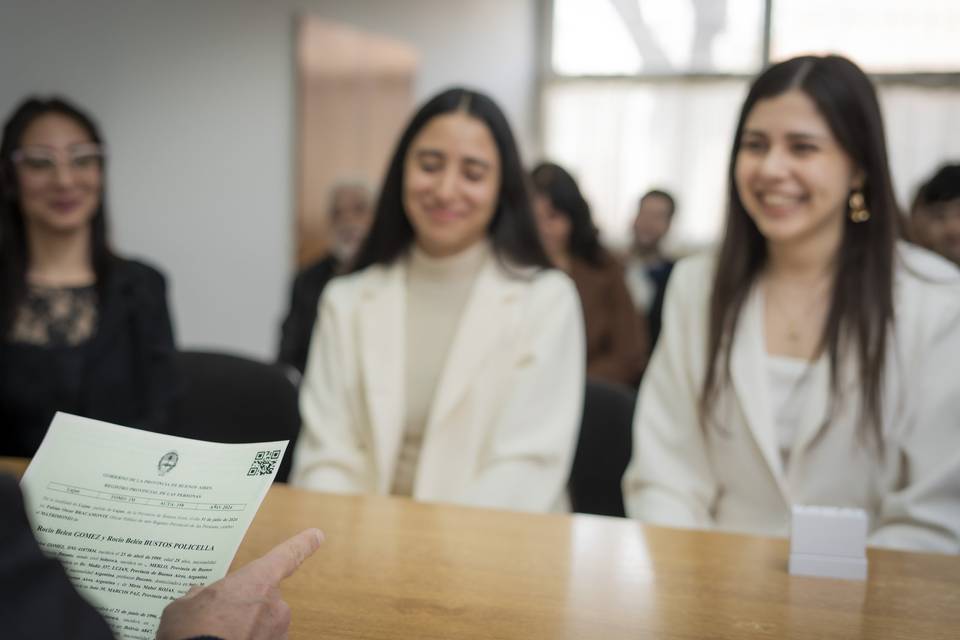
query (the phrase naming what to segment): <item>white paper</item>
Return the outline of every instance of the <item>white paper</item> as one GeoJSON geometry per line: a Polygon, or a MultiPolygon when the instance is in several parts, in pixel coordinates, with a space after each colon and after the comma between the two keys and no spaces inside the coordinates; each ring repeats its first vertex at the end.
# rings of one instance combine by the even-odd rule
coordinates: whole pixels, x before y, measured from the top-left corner
{"type": "Polygon", "coordinates": [[[58,412],[21,482],[33,531],[45,553],[60,559],[77,590],[101,612],[121,640],[153,640],[164,607],[196,584],[207,584],[224,577],[243,537],[272,482],[289,441],[242,444],[212,443],[141,431],[58,412]]]}

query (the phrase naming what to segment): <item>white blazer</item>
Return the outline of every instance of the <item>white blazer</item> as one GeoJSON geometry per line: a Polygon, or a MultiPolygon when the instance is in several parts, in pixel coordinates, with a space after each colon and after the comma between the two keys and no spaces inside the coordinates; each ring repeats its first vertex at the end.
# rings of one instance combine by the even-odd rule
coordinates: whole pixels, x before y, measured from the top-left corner
{"type": "MultiPolygon", "coordinates": [[[[453,341],[428,417],[413,493],[416,499],[532,511],[547,511],[562,503],[580,423],[585,382],[585,352],[582,314],[573,282],[559,270],[506,272],[495,258],[489,259],[478,274],[453,341]]],[[[377,265],[331,282],[323,294],[301,390],[302,430],[295,450],[292,483],[316,490],[350,493],[389,493],[404,430],[406,258],[388,266],[377,265]]]]}
{"type": "Polygon", "coordinates": [[[858,433],[859,385],[854,364],[841,364],[842,403],[828,423],[829,369],[825,356],[813,363],[809,412],[800,427],[788,470],[783,469],[767,387],[761,291],[756,287],[746,301],[737,326],[731,357],[731,384],[720,391],[712,417],[715,426],[702,430],[696,409],[706,369],[707,317],[716,256],[698,256],[678,263],[668,284],[662,334],[643,381],[634,420],[634,452],[623,482],[627,514],[640,520],[671,526],[721,529],[770,535],[787,535],[792,504],[845,506],[865,509],[870,516],[870,544],[923,551],[960,552],[960,372],[960,270],[929,252],[904,244],[898,246],[895,279],[895,326],[887,354],[882,401],[885,454],[869,453],[858,433]]]}

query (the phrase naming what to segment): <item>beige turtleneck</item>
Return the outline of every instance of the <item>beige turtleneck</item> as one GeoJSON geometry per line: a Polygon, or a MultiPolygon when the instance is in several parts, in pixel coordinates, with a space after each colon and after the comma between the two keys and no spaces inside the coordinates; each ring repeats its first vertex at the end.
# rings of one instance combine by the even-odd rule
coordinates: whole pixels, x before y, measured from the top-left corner
{"type": "Polygon", "coordinates": [[[478,273],[491,254],[488,241],[480,241],[457,255],[441,258],[432,258],[414,245],[407,262],[406,283],[406,351],[405,390],[406,410],[404,431],[392,485],[391,494],[412,496],[422,443],[434,396],[463,312],[478,273]]]}

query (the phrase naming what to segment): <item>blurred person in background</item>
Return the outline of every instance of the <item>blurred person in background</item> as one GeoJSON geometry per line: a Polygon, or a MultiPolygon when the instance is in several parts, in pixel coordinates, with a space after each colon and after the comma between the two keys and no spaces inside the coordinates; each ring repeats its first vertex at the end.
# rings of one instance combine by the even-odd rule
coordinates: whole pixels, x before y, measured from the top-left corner
{"type": "Polygon", "coordinates": [[[539,512],[562,508],[580,421],[585,386],[582,314],[574,285],[562,272],[552,269],[537,236],[525,176],[510,126],[500,108],[488,96],[457,87],[433,97],[417,111],[401,136],[388,168],[371,229],[348,275],[335,278],[322,297],[301,390],[302,429],[294,455],[292,483],[327,492],[393,494],[421,500],[539,512]]]}
{"type": "Polygon", "coordinates": [[[626,260],[626,283],[636,310],[647,318],[649,330],[649,352],[653,350],[661,330],[662,305],[668,279],[675,263],[661,249],[662,240],[669,231],[676,209],[675,199],[668,192],[661,190],[651,190],[641,197],[632,228],[633,242],[626,260]]]}
{"type": "Polygon", "coordinates": [[[839,56],[803,56],[770,66],[752,83],[738,121],[730,160],[726,227],[719,251],[682,260],[674,269],[666,295],[663,332],[641,387],[634,422],[634,453],[623,482],[627,513],[641,521],[669,526],[727,530],[763,535],[788,536],[793,504],[864,509],[869,519],[869,545],[918,551],[960,553],[960,383],[955,373],[960,350],[960,271],[939,256],[898,239],[901,215],[893,193],[880,108],[872,82],[855,64],[839,56]]]}
{"type": "Polygon", "coordinates": [[[36,451],[55,412],[62,411],[124,425],[159,431],[169,431],[173,402],[180,385],[174,361],[174,341],[164,277],[150,265],[119,257],[110,248],[105,198],[106,148],[95,122],[79,108],[61,98],[30,98],[19,105],[6,121],[0,146],[0,455],[30,457],[36,451]]]}
{"type": "Polygon", "coordinates": [[[960,267],[960,164],[948,164],[943,166],[925,183],[919,188],[910,213],[909,226],[912,238],[917,244],[938,253],[960,267]]]}
{"type": "Polygon", "coordinates": [[[598,231],[593,222],[590,209],[573,177],[563,167],[550,163],[540,163],[531,173],[534,195],[534,211],[541,240],[553,264],[570,275],[576,285],[583,309],[587,349],[587,376],[600,380],[632,386],[638,385],[647,360],[647,335],[643,316],[635,311],[625,284],[623,265],[600,244],[598,231]]]}
{"type": "Polygon", "coordinates": [[[289,311],[282,323],[278,362],[294,367],[301,376],[305,368],[311,335],[317,315],[318,303],[324,288],[335,275],[349,268],[350,263],[365,238],[373,219],[373,203],[370,191],[364,184],[357,182],[343,182],[335,185],[330,192],[330,227],[332,240],[329,255],[300,271],[296,276],[292,286],[289,311]]]}

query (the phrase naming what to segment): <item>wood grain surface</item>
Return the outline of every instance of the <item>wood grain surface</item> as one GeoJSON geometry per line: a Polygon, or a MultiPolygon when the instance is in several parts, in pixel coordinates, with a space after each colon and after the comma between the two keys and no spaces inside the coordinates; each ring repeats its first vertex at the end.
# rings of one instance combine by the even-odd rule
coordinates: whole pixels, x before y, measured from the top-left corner
{"type": "MultiPolygon", "coordinates": [[[[402,498],[329,495],[275,484],[266,497],[234,561],[235,569],[302,529],[316,525],[325,531],[328,541],[282,588],[294,614],[290,636],[293,640],[465,639],[488,640],[525,639],[796,639],[846,638],[955,640],[960,637],[960,557],[869,549],[869,580],[860,582],[790,576],[787,572],[788,544],[786,540],[645,526],[629,520],[579,515],[535,515],[421,503],[402,498]]],[[[0,469],[22,474],[27,461],[0,458],[0,469]]]]}
{"type": "Polygon", "coordinates": [[[540,638],[563,639],[810,638],[960,639],[960,557],[869,549],[869,580],[860,582],[789,576],[787,540],[651,527],[627,520],[591,516],[533,515],[418,503],[402,498],[334,496],[277,485],[271,489],[240,550],[235,566],[243,564],[304,527],[317,526],[327,533],[327,542],[284,586],[283,592],[294,613],[291,639],[469,638],[474,639],[540,638]]]}

